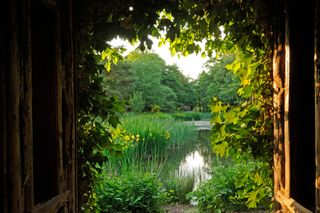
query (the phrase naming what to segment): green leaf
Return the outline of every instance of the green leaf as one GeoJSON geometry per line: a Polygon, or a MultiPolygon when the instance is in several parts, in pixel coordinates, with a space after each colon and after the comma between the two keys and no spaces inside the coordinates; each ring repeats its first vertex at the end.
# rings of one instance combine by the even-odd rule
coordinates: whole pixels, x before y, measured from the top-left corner
{"type": "Polygon", "coordinates": [[[223,123],[221,118],[220,115],[217,115],[216,117],[215,115],[211,121],[213,124],[222,124],[223,123]]]}
{"type": "Polygon", "coordinates": [[[215,144],[213,147],[213,151],[218,155],[222,157],[227,156],[228,151],[229,147],[229,144],[228,143],[224,141],[225,142],[223,142],[219,144],[215,144]]]}
{"type": "Polygon", "coordinates": [[[112,116],[108,119],[108,123],[114,128],[116,128],[119,123],[120,123],[119,119],[120,118],[116,116],[112,116]]]}
{"type": "Polygon", "coordinates": [[[232,111],[228,111],[230,112],[225,112],[223,116],[224,116],[225,122],[230,123],[236,124],[237,123],[239,119],[238,119],[236,114],[232,111]]]}
{"type": "Polygon", "coordinates": [[[249,192],[248,193],[247,197],[248,195],[247,206],[250,208],[257,208],[257,204],[259,201],[258,196],[257,198],[259,191],[260,190],[257,190],[249,192]]]}
{"type": "Polygon", "coordinates": [[[219,102],[218,103],[212,106],[211,109],[212,112],[217,113],[221,112],[222,108],[223,110],[222,104],[223,103],[219,102]]]}

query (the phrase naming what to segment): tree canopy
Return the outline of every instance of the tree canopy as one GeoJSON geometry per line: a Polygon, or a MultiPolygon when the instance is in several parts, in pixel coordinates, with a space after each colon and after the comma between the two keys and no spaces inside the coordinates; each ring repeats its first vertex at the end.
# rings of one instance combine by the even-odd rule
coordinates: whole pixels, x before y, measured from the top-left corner
{"type": "Polygon", "coordinates": [[[151,111],[153,107],[158,106],[159,110],[168,112],[178,110],[192,110],[196,104],[195,101],[194,88],[191,80],[184,76],[179,68],[175,65],[166,65],[163,59],[155,53],[138,53],[134,51],[127,56],[124,60],[111,67],[111,72],[104,74],[105,80],[103,86],[107,92],[108,95],[118,97],[125,102],[129,103],[128,108],[129,111],[136,111],[135,105],[139,103],[134,99],[141,97],[139,102],[143,102],[143,106],[137,108],[137,111],[151,111]]]}

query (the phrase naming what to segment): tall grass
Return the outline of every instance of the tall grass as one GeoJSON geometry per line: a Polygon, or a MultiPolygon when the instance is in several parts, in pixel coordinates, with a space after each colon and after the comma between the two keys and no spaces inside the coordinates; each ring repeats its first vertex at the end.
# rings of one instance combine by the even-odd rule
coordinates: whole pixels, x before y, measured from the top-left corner
{"type": "Polygon", "coordinates": [[[181,147],[185,146],[186,143],[195,142],[198,132],[194,126],[183,124],[182,122],[176,121],[171,115],[160,113],[155,114],[141,114],[137,115],[133,114],[129,114],[123,117],[121,121],[123,127],[129,135],[134,135],[138,138],[134,144],[126,150],[123,157],[120,158],[109,156],[109,160],[107,163],[107,167],[112,171],[118,173],[126,171],[134,171],[147,172],[160,173],[166,162],[170,154],[181,147]]]}

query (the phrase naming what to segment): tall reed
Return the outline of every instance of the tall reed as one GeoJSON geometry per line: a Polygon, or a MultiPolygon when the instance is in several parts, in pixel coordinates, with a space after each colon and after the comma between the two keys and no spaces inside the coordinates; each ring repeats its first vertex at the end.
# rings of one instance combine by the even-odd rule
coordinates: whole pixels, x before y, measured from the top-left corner
{"type": "Polygon", "coordinates": [[[121,121],[123,127],[129,135],[135,135],[136,139],[136,142],[126,150],[122,158],[118,158],[109,156],[108,167],[111,171],[118,173],[124,172],[124,170],[137,170],[142,172],[146,170],[145,172],[157,172],[161,171],[167,160],[170,154],[185,144],[196,140],[197,136],[197,129],[193,126],[184,124],[176,120],[168,114],[160,114],[141,114],[139,115],[129,114],[123,117],[121,121]]]}

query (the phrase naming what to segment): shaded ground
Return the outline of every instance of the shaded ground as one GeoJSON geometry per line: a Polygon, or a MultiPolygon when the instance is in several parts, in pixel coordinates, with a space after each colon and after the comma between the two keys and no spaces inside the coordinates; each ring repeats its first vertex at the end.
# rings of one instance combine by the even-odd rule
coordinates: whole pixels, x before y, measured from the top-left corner
{"type": "Polygon", "coordinates": [[[198,213],[197,207],[195,207],[190,205],[176,204],[171,204],[173,205],[169,205],[164,207],[163,206],[164,212],[169,213],[198,213]]]}
{"type": "MultiPolygon", "coordinates": [[[[164,212],[169,213],[199,213],[196,206],[187,205],[179,204],[173,204],[163,207],[164,211],[164,212]]],[[[258,210],[252,210],[254,211],[242,212],[237,212],[240,213],[268,213],[268,211],[258,210]]],[[[227,212],[230,213],[236,213],[234,212],[227,212]]]]}

